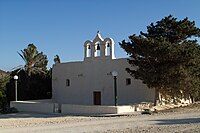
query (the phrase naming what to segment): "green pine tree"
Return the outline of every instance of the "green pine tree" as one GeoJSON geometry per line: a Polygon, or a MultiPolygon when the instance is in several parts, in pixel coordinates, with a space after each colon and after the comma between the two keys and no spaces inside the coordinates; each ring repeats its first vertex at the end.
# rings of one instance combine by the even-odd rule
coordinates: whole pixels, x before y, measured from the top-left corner
{"type": "Polygon", "coordinates": [[[126,70],[134,77],[141,80],[151,88],[154,88],[156,91],[155,97],[155,101],[158,100],[158,92],[172,96],[170,98],[180,97],[189,95],[192,99],[198,96],[198,94],[200,87],[200,70],[200,47],[198,43],[193,37],[200,37],[200,29],[196,27],[194,21],[190,21],[186,18],[182,20],[178,20],[171,15],[170,15],[155,23],[151,23],[147,28],[147,33],[141,32],[139,36],[134,34],[130,36],[128,41],[123,40],[120,45],[127,53],[131,57],[128,61],[133,68],[127,68],[126,70]]]}

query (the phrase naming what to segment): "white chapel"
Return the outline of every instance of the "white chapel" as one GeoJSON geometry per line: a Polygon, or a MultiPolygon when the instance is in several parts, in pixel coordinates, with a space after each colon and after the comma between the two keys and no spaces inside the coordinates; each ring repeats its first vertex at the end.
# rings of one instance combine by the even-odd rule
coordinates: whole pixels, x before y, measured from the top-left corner
{"type": "Polygon", "coordinates": [[[84,60],[82,61],[75,62],[57,63],[53,65],[52,74],[52,97],[57,103],[62,104],[92,105],[116,105],[116,101],[118,105],[126,105],[139,103],[144,102],[154,102],[154,96],[155,94],[154,89],[150,89],[144,84],[139,80],[137,80],[130,76],[125,69],[131,66],[127,63],[127,58],[122,58],[116,59],[114,53],[114,40],[111,38],[107,38],[103,39],[98,31],[94,40],[87,40],[84,44],[84,60]]]}

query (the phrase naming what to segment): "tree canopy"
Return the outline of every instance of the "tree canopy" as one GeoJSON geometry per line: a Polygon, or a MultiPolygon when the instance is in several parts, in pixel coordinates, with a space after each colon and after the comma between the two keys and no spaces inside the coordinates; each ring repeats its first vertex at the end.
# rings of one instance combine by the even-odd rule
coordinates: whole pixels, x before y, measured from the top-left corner
{"type": "Polygon", "coordinates": [[[147,33],[142,32],[138,35],[134,34],[128,37],[129,41],[123,40],[120,45],[127,53],[131,58],[127,61],[131,64],[132,68],[125,69],[134,77],[141,80],[151,88],[155,88],[156,90],[169,95],[173,97],[186,96],[197,97],[200,91],[200,47],[195,37],[200,37],[200,29],[196,27],[194,21],[189,21],[187,17],[182,20],[178,20],[171,15],[166,17],[155,23],[151,23],[147,28],[147,33]]]}
{"type": "Polygon", "coordinates": [[[23,67],[26,72],[27,72],[28,76],[32,75],[30,74],[32,73],[36,74],[37,73],[44,73],[47,69],[47,62],[48,64],[47,56],[42,53],[44,52],[40,52],[40,54],[37,50],[37,47],[33,44],[29,44],[27,48],[23,50],[22,49],[20,54],[18,51],[18,53],[24,61],[25,63],[24,67],[23,67]]]}

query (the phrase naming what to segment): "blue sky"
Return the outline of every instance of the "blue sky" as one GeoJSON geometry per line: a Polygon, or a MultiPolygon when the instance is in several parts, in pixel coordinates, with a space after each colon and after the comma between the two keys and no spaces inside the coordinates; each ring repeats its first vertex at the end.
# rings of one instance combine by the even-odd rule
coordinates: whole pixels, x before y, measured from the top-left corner
{"type": "Polygon", "coordinates": [[[40,51],[47,55],[49,60],[48,67],[51,67],[53,63],[53,58],[57,53],[60,57],[62,62],[78,61],[83,60],[84,54],[83,45],[85,41],[94,39],[98,30],[100,31],[103,38],[110,37],[114,39],[115,43],[115,54],[117,58],[126,57],[126,53],[119,47],[119,43],[130,35],[135,34],[139,34],[140,31],[146,31],[146,27],[152,22],[155,22],[170,14],[179,19],[187,17],[191,20],[196,22],[196,26],[200,28],[200,0],[168,0],[164,1],[160,0],[89,0],[0,0],[0,69],[8,71],[19,65],[24,65],[23,59],[16,53],[24,49],[30,43],[34,43],[40,51]]]}

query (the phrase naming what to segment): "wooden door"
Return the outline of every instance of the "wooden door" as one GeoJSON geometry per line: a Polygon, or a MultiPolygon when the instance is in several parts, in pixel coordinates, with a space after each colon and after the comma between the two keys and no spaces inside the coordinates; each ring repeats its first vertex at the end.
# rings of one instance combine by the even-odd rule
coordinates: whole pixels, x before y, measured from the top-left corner
{"type": "Polygon", "coordinates": [[[101,105],[101,92],[95,92],[93,93],[94,105],[101,105]]]}

